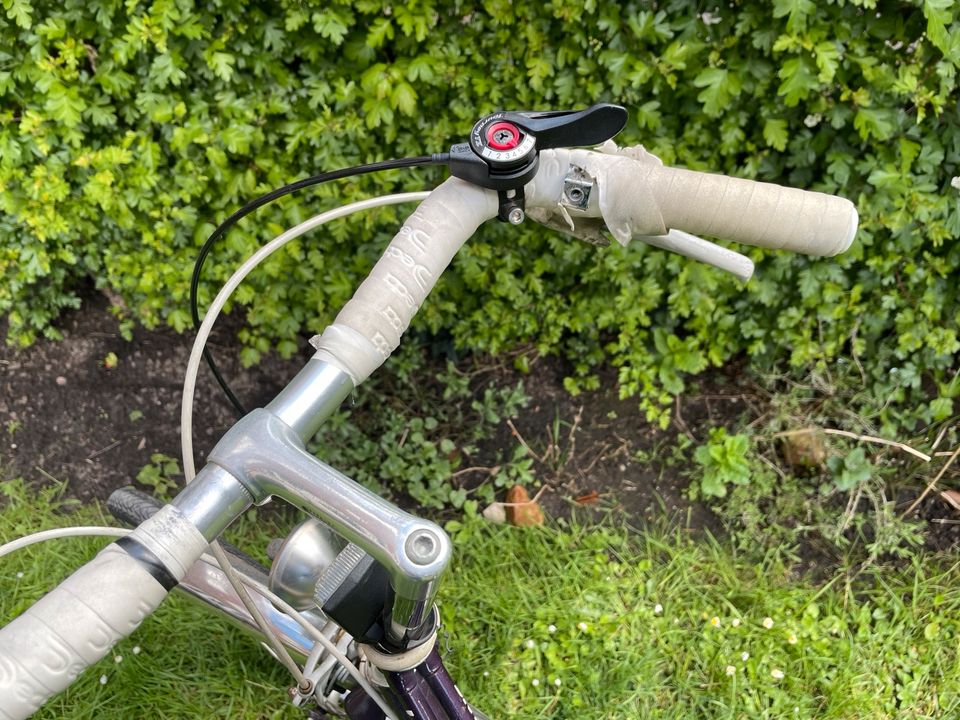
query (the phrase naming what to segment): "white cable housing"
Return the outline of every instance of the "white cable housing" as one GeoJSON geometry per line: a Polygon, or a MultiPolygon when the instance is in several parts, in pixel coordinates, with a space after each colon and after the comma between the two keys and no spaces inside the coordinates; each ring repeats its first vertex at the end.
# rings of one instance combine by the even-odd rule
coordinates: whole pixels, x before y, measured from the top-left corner
{"type": "Polygon", "coordinates": [[[182,395],[181,416],[181,443],[185,478],[188,483],[197,474],[194,459],[192,423],[193,417],[193,403],[199,367],[202,359],[202,353],[216,320],[232,294],[249,273],[272,254],[296,238],[328,222],[365,210],[389,205],[420,201],[429,196],[430,192],[413,192],[375,197],[352,203],[317,215],[286,231],[253,253],[234,273],[223,286],[206,312],[194,342],[188,362],[182,395]]]}

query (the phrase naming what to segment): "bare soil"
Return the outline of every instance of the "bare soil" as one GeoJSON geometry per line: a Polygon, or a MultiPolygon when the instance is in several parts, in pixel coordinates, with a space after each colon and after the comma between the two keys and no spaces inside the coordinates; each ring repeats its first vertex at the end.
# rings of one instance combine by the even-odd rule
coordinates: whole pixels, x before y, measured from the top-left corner
{"type": "MultiPolygon", "coordinates": [[[[104,296],[90,290],[81,308],[62,317],[63,341],[41,341],[21,352],[3,348],[0,360],[0,477],[24,477],[35,483],[64,482],[68,494],[85,501],[106,498],[114,489],[132,482],[154,453],[180,458],[179,425],[181,386],[192,338],[166,329],[136,329],[132,341],[123,340],[104,296]],[[112,352],[118,360],[112,368],[106,360],[112,352]]],[[[764,398],[735,364],[700,377],[690,392],[677,401],[671,426],[663,431],[646,421],[633,401],[618,399],[613,376],[602,378],[605,390],[572,397],[562,388],[567,369],[558,361],[541,359],[527,376],[501,367],[501,381],[514,384],[522,376],[531,404],[521,418],[500,428],[500,435],[487,447],[491,457],[471,457],[471,462],[494,464],[499,449],[522,441],[538,459],[537,472],[545,487],[539,499],[548,516],[613,517],[639,526],[669,518],[684,528],[722,533],[719,521],[705,506],[687,499],[689,480],[673,448],[680,432],[701,443],[713,425],[735,426],[740,418],[753,419],[763,412],[764,398]]],[[[228,317],[211,341],[213,352],[235,392],[250,408],[265,404],[300,368],[310,352],[304,339],[303,354],[288,361],[270,354],[256,368],[241,368],[234,336],[236,325],[228,317]]],[[[204,367],[197,387],[195,427],[198,462],[238,417],[204,367]]],[[[928,525],[927,546],[937,551],[960,546],[960,525],[934,492],[919,508],[928,525]]]]}
{"type": "MultiPolygon", "coordinates": [[[[0,356],[0,473],[6,477],[24,477],[35,483],[64,482],[69,494],[82,500],[103,499],[119,486],[130,484],[155,453],[180,458],[179,434],[181,387],[192,338],[166,329],[136,329],[132,341],[123,340],[105,298],[91,291],[80,309],[66,314],[61,323],[63,341],[42,340],[24,351],[4,350],[0,356]],[[112,368],[107,360],[111,352],[118,359],[112,368]]],[[[498,443],[526,442],[537,455],[556,452],[537,468],[547,487],[540,500],[549,515],[622,513],[639,521],[670,516],[692,527],[720,530],[708,509],[685,498],[688,479],[665,464],[639,461],[637,456],[658,455],[678,431],[655,429],[641,417],[634,402],[618,400],[611,377],[608,390],[573,398],[562,388],[564,370],[559,362],[539,361],[533,374],[523,376],[526,391],[532,398],[529,410],[511,426],[503,425],[498,443]],[[551,429],[556,419],[562,420],[559,439],[551,429]]],[[[256,368],[241,368],[229,319],[210,343],[219,366],[238,396],[251,408],[265,403],[299,370],[310,350],[289,361],[270,354],[256,368]]],[[[195,426],[198,462],[237,418],[207,369],[203,367],[197,389],[195,426]]],[[[725,420],[746,409],[742,402],[693,398],[686,401],[684,416],[695,425],[725,420]]],[[[515,383],[519,377],[504,369],[502,381],[515,383]]]]}

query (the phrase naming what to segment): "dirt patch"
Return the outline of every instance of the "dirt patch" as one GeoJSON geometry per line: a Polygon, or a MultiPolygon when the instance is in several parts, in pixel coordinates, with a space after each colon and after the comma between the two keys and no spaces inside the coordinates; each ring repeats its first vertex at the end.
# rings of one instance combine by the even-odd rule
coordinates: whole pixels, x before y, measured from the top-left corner
{"type": "MultiPolygon", "coordinates": [[[[192,339],[167,330],[136,329],[132,342],[121,338],[105,298],[91,292],[80,309],[64,315],[62,342],[41,341],[24,351],[5,350],[0,361],[0,414],[6,426],[0,433],[0,468],[6,477],[23,476],[36,483],[65,482],[69,494],[84,500],[105,498],[114,489],[131,482],[155,453],[180,458],[179,423],[181,385],[192,339]],[[106,360],[111,353],[117,357],[114,367],[106,360]]],[[[613,376],[604,379],[607,390],[572,398],[562,387],[566,368],[558,361],[541,360],[529,376],[504,368],[498,372],[503,383],[514,383],[522,377],[531,402],[527,411],[511,425],[504,424],[485,457],[473,458],[479,463],[495,459],[497,449],[523,441],[538,459],[537,474],[547,487],[541,499],[549,516],[616,516],[642,523],[668,516],[687,526],[720,531],[715,518],[704,506],[689,503],[684,493],[689,480],[670,464],[662,462],[679,429],[658,430],[643,419],[633,401],[618,400],[613,376]]],[[[216,359],[238,396],[251,408],[267,402],[300,368],[309,351],[287,362],[271,354],[257,368],[243,369],[237,359],[238,347],[228,320],[211,342],[216,359]]],[[[195,421],[198,463],[237,417],[204,367],[198,384],[195,421]]],[[[686,399],[681,421],[687,433],[713,422],[727,421],[745,409],[742,403],[704,397],[686,399]]]]}
{"type": "MultiPolygon", "coordinates": [[[[68,494],[83,500],[106,498],[113,489],[131,483],[155,452],[180,459],[179,420],[182,379],[192,339],[169,330],[136,330],[131,343],[121,338],[105,298],[89,291],[81,309],[67,313],[61,322],[62,342],[42,341],[20,353],[5,347],[0,353],[0,472],[5,477],[23,476],[35,483],[65,482],[68,494]],[[116,365],[106,361],[112,352],[116,365]]],[[[639,526],[668,518],[680,526],[722,533],[719,521],[704,505],[690,502],[686,495],[691,459],[676,449],[678,434],[692,438],[694,447],[704,441],[711,426],[735,427],[765,414],[768,396],[753,385],[736,363],[698,377],[675,405],[671,427],[662,431],[645,420],[633,400],[619,400],[612,372],[601,379],[604,390],[572,398],[562,386],[569,369],[560,360],[540,359],[529,374],[521,375],[503,362],[496,371],[498,382],[511,385],[522,379],[531,401],[526,411],[471,457],[471,464],[494,465],[503,449],[520,442],[528,446],[544,489],[539,501],[551,517],[611,518],[639,526]]],[[[300,368],[309,351],[305,341],[302,353],[288,362],[270,354],[254,369],[240,367],[234,323],[227,317],[211,345],[224,374],[248,408],[265,404],[300,368]]],[[[198,463],[237,417],[205,367],[198,383],[195,426],[198,463]]],[[[943,551],[960,546],[960,516],[933,492],[918,508],[918,515],[928,521],[926,544],[930,549],[943,551]]],[[[896,499],[903,508],[917,496],[913,490],[896,499]]]]}
{"type": "MultiPolygon", "coordinates": [[[[65,338],[60,342],[42,341],[19,353],[6,347],[0,357],[0,415],[5,425],[0,431],[0,467],[5,476],[23,476],[35,482],[65,481],[68,493],[81,499],[104,498],[114,489],[131,482],[155,452],[180,458],[179,430],[180,394],[192,338],[169,330],[136,330],[131,343],[122,338],[104,297],[90,293],[79,310],[66,313],[60,326],[65,338]],[[117,358],[115,367],[107,359],[111,353],[117,358]]],[[[252,406],[264,402],[298,371],[300,362],[285,362],[272,356],[255,369],[241,369],[228,329],[215,334],[213,346],[216,358],[237,394],[252,406]]],[[[195,421],[198,461],[237,417],[204,367],[198,384],[195,421]]]]}

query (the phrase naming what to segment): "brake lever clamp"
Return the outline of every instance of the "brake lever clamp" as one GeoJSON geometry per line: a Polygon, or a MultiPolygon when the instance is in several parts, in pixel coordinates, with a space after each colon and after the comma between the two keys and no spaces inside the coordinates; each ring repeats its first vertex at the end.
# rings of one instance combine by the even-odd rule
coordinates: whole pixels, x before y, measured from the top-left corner
{"type": "Polygon", "coordinates": [[[627,110],[620,106],[602,103],[581,111],[511,112],[502,111],[486,116],[477,122],[470,133],[469,142],[451,146],[448,164],[452,175],[477,185],[498,191],[499,200],[498,220],[519,224],[525,219],[524,187],[536,174],[539,164],[539,152],[545,149],[599,144],[614,137],[627,123],[627,110]]]}

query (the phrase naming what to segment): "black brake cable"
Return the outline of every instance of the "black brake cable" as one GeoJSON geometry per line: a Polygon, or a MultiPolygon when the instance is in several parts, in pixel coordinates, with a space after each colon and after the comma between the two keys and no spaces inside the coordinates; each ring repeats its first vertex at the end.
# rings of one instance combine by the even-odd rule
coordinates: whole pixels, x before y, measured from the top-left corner
{"type": "MultiPolygon", "coordinates": [[[[381,161],[323,173],[278,188],[249,202],[231,215],[214,230],[202,246],[194,266],[190,289],[190,307],[194,328],[199,329],[201,322],[198,306],[198,292],[203,265],[213,246],[230,228],[247,215],[272,201],[301,189],[331,181],[385,170],[448,164],[449,153],[437,153],[432,155],[381,161]]],[[[221,374],[208,347],[204,347],[203,356],[211,370],[215,379],[241,417],[246,414],[246,410],[221,374]]]]}

